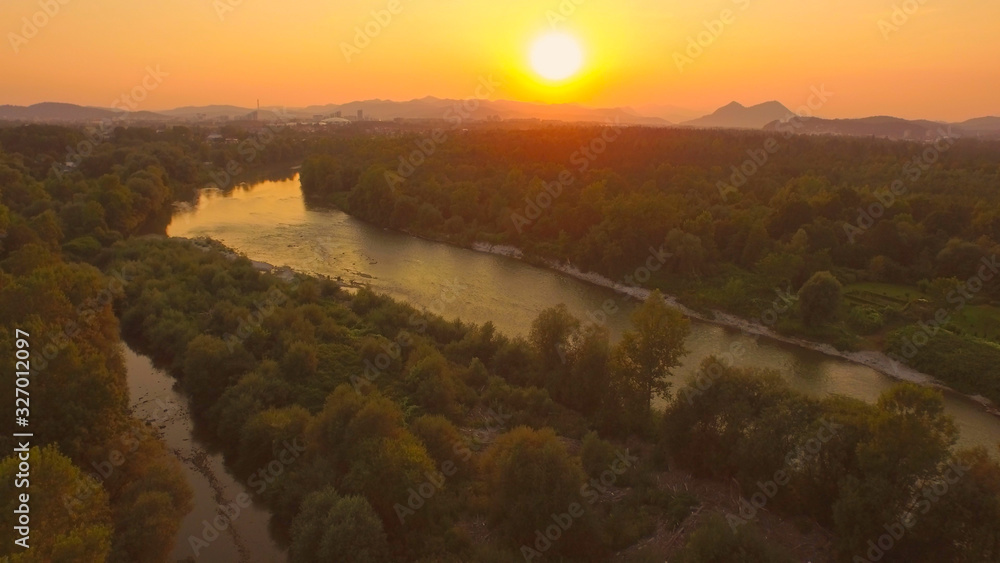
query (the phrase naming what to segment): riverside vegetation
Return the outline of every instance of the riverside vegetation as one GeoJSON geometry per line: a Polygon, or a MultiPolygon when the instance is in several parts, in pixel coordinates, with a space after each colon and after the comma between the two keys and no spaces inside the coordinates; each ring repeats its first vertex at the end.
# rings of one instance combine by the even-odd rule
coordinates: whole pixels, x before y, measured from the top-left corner
{"type": "Polygon", "coordinates": [[[879,350],[966,393],[985,396],[1000,406],[1000,192],[1000,143],[948,138],[929,143],[823,136],[786,136],[775,133],[626,128],[609,138],[604,127],[548,126],[523,130],[470,129],[452,142],[436,146],[433,155],[418,159],[422,138],[418,135],[381,139],[336,138],[323,140],[302,168],[302,186],[308,200],[330,203],[377,225],[467,246],[477,242],[518,247],[531,259],[570,263],[582,270],[665,292],[698,311],[719,310],[768,324],[780,333],[832,344],[843,350],[879,350]],[[781,293],[795,293],[809,286],[796,314],[774,319],[755,318],[781,293]],[[670,255],[648,280],[633,280],[652,250],[670,255]]]}
{"type": "MultiPolygon", "coordinates": [[[[191,398],[192,412],[218,440],[233,471],[248,476],[272,462],[291,443],[305,444],[299,459],[259,495],[284,529],[292,561],[651,561],[664,559],[657,543],[642,545],[644,539],[678,531],[684,539],[672,552],[682,561],[788,561],[802,558],[803,545],[764,537],[763,512],[830,535],[822,556],[835,561],[1000,561],[1000,467],[984,449],[959,450],[938,392],[903,384],[887,392],[874,404],[838,397],[811,399],[788,390],[779,377],[705,358],[701,369],[710,384],[673,390],[671,374],[683,352],[688,322],[655,293],[635,312],[631,331],[616,343],[600,325],[583,325],[559,305],[541,312],[526,339],[506,337],[492,327],[441,318],[364,289],[350,293],[330,279],[268,275],[217,244],[133,236],[206,177],[196,164],[217,150],[182,128],[163,134],[123,129],[110,138],[103,163],[58,176],[41,162],[57,160],[69,128],[0,128],[0,296],[4,339],[18,326],[36,334],[67,335],[31,387],[38,393],[36,476],[46,492],[38,504],[39,550],[13,560],[163,561],[190,496],[155,436],[143,440],[93,493],[78,498],[79,475],[106,461],[121,434],[137,424],[128,414],[118,335],[171,370],[191,398]],[[662,485],[662,477],[680,471],[734,486],[740,501],[726,509],[705,498],[662,485]],[[676,398],[660,413],[649,406],[654,396],[676,398]]],[[[760,253],[747,264],[704,254],[698,271],[681,267],[680,249],[731,239],[681,233],[670,270],[683,286],[703,279],[708,296],[721,273],[745,284],[760,283],[754,266],[778,250],[810,262],[786,282],[801,286],[800,328],[821,337],[847,333],[842,283],[886,283],[840,277],[863,269],[838,266],[834,248],[812,251],[809,230],[799,224],[790,232],[764,230],[760,253]]],[[[585,127],[492,133],[493,141],[462,142],[440,154],[452,180],[429,164],[396,190],[435,185],[442,202],[407,195],[419,214],[435,207],[456,239],[495,230],[463,219],[490,208],[501,218],[505,208],[488,204],[488,183],[478,186],[475,154],[546,155],[557,168],[563,150],[594,133],[585,127]],[[469,150],[468,165],[444,157],[469,150]]],[[[671,209],[724,229],[697,204],[719,194],[712,183],[656,198],[656,185],[634,189],[608,169],[601,181],[560,195],[569,203],[595,190],[625,191],[576,220],[633,229],[665,229],[662,240],[676,240],[671,209]]],[[[310,153],[335,153],[306,162],[306,191],[315,194],[317,166],[352,166],[329,195],[359,214],[385,177],[372,158],[391,162],[391,147],[406,140],[342,137],[312,139],[300,147],[310,153]]],[[[590,235],[589,229],[529,244],[517,238],[493,238],[549,257],[582,243],[623,268],[659,239],[625,231],[590,235]]],[[[621,143],[651,135],[645,154],[621,157],[657,169],[656,136],[704,141],[699,150],[677,140],[689,176],[721,159],[711,148],[749,142],[744,134],[637,131],[624,131],[621,143]]],[[[956,233],[927,236],[926,244],[946,239],[937,254],[926,248],[934,291],[950,263],[959,272],[992,250],[994,237],[964,241],[956,232],[982,223],[941,221],[956,233]]],[[[991,145],[952,148],[970,168],[984,165],[991,145]]],[[[494,193],[542,185],[506,169],[485,167],[510,180],[494,193]]],[[[769,225],[751,218],[765,206],[728,207],[732,224],[769,225]]],[[[841,140],[797,139],[787,151],[821,157],[811,143],[837,145],[841,140]]],[[[973,195],[989,183],[981,170],[953,181],[973,195]]],[[[429,222],[400,220],[392,198],[392,226],[435,233],[429,222]]],[[[799,181],[786,189],[787,198],[810,198],[823,190],[799,181]]],[[[972,346],[989,346],[988,339],[954,329],[942,332],[972,346]]],[[[579,208],[559,201],[536,226],[579,208]]],[[[0,464],[5,484],[17,467],[9,457],[0,464]]],[[[904,156],[910,145],[872,144],[904,156]]],[[[893,321],[904,327],[917,302],[893,321]]],[[[580,264],[613,273],[598,262],[580,264]]],[[[878,222],[906,225],[905,217],[878,222]]]]}

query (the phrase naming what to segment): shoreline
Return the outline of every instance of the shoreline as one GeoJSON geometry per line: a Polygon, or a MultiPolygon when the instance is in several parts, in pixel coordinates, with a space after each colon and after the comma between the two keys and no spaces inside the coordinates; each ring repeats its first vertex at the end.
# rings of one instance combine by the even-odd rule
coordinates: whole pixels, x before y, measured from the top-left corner
{"type": "MultiPolygon", "coordinates": [[[[883,352],[877,351],[846,352],[837,349],[832,345],[780,334],[763,325],[717,310],[711,310],[711,317],[697,312],[681,303],[676,296],[664,294],[664,298],[667,303],[691,318],[798,347],[867,367],[896,381],[912,383],[966,399],[980,406],[985,412],[1000,419],[1000,406],[983,396],[959,392],[936,378],[895,361],[883,352]]],[[[477,241],[467,244],[401,229],[394,231],[404,235],[478,252],[506,257],[561,273],[584,282],[643,300],[652,292],[648,289],[620,284],[600,274],[582,271],[568,263],[563,264],[550,259],[529,260],[522,250],[512,245],[501,245],[477,241]]],[[[328,206],[356,220],[363,221],[328,201],[328,206]]],[[[313,276],[310,272],[298,272],[313,276]]]]}
{"type": "MultiPolygon", "coordinates": [[[[844,352],[831,345],[780,334],[763,325],[717,310],[712,310],[710,316],[699,313],[680,303],[675,295],[663,295],[667,303],[691,318],[817,352],[867,367],[894,380],[913,383],[965,398],[981,406],[988,413],[1000,418],[1000,408],[984,396],[966,394],[956,390],[934,377],[897,362],[883,352],[875,351],[844,352]]],[[[592,272],[584,272],[569,264],[561,264],[551,260],[543,260],[545,267],[582,281],[642,300],[646,299],[652,292],[648,289],[620,284],[602,275],[592,272]]],[[[468,248],[476,252],[498,255],[524,261],[524,252],[513,246],[475,242],[468,248]]]]}

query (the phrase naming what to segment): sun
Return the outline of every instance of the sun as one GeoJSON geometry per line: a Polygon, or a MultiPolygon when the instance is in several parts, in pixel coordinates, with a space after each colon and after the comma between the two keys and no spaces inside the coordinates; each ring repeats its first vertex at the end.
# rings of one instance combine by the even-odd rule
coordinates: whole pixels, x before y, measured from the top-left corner
{"type": "Polygon", "coordinates": [[[560,81],[565,80],[577,74],[584,64],[584,54],[579,42],[571,35],[559,32],[554,32],[542,36],[535,41],[531,47],[530,54],[530,61],[532,69],[543,78],[554,81],[560,81]]]}

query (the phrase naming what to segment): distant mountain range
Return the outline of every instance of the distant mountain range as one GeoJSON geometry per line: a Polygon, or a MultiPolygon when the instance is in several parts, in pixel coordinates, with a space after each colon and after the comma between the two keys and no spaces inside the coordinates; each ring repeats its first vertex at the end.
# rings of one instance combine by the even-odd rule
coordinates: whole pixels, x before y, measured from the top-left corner
{"type": "Polygon", "coordinates": [[[656,104],[647,104],[633,107],[634,111],[641,115],[660,118],[673,123],[680,123],[694,119],[704,115],[705,111],[699,111],[672,105],[656,104]]]}
{"type": "MultiPolygon", "coordinates": [[[[380,99],[294,108],[266,107],[259,111],[259,119],[265,121],[288,119],[310,122],[339,113],[344,118],[356,119],[360,110],[365,119],[384,120],[402,119],[419,120],[448,120],[454,123],[491,119],[606,123],[615,122],[632,125],[689,127],[694,128],[724,128],[778,130],[789,125],[781,125],[794,117],[794,131],[801,134],[863,136],[897,139],[925,140],[941,136],[940,129],[949,127],[952,135],[965,137],[1000,138],[1000,117],[982,117],[959,123],[948,123],[883,116],[854,119],[827,119],[797,116],[780,102],[772,101],[748,107],[734,101],[710,114],[692,119],[696,112],[668,105],[650,105],[638,107],[591,108],[573,104],[547,104],[502,100],[461,100],[427,97],[403,102],[380,99]]],[[[0,105],[0,120],[39,122],[94,122],[106,119],[125,119],[135,122],[192,122],[246,119],[254,109],[229,105],[191,106],[155,112],[125,112],[108,108],[88,107],[71,104],[47,102],[28,106],[0,105]]]]}
{"type": "Polygon", "coordinates": [[[701,128],[727,128],[760,129],[766,125],[775,121],[784,120],[794,116],[793,112],[777,101],[771,101],[749,107],[747,107],[735,101],[708,115],[681,123],[681,126],[701,128]]]}
{"type": "Polygon", "coordinates": [[[165,116],[145,111],[127,113],[117,110],[106,108],[87,107],[64,103],[46,102],[28,106],[0,105],[0,120],[23,121],[98,121],[103,119],[120,117],[125,115],[134,120],[167,120],[165,116]]]}
{"type": "MultiPolygon", "coordinates": [[[[260,110],[259,119],[268,121],[278,119],[312,120],[317,116],[329,116],[340,111],[343,117],[356,117],[360,110],[366,119],[389,120],[398,118],[411,119],[479,120],[495,117],[502,119],[526,119],[577,122],[619,122],[627,124],[659,126],[670,125],[670,121],[657,117],[644,116],[629,108],[590,108],[573,104],[546,104],[500,100],[458,100],[428,97],[420,99],[402,102],[379,99],[301,108],[266,107],[260,110]]],[[[57,103],[42,103],[30,106],[0,106],[0,120],[69,122],[76,121],[95,121],[116,117],[134,120],[167,121],[185,120],[189,121],[243,118],[255,110],[236,106],[220,105],[196,107],[184,107],[156,112],[124,113],[116,110],[57,103]]]]}
{"type": "MultiPolygon", "coordinates": [[[[959,137],[1000,138],[1000,117],[990,117],[978,118],[959,123],[949,123],[924,120],[909,120],[886,116],[855,119],[828,119],[799,117],[790,129],[799,134],[852,136],[874,137],[903,140],[933,140],[944,136],[959,137]]],[[[788,130],[790,126],[779,121],[775,121],[765,126],[763,130],[788,130]]]]}
{"type": "Polygon", "coordinates": [[[386,120],[398,118],[411,119],[484,119],[494,116],[504,119],[531,119],[561,121],[605,122],[619,120],[623,123],[649,125],[670,125],[669,121],[656,117],[644,116],[629,108],[590,108],[574,104],[547,104],[502,100],[461,100],[427,97],[404,102],[379,99],[338,104],[332,104],[287,110],[293,114],[300,113],[307,117],[314,115],[323,115],[340,111],[344,117],[357,115],[360,110],[367,117],[386,120]]]}
{"type": "Polygon", "coordinates": [[[1000,130],[1000,117],[983,117],[969,120],[958,124],[959,127],[965,131],[976,133],[995,133],[1000,130]]]}

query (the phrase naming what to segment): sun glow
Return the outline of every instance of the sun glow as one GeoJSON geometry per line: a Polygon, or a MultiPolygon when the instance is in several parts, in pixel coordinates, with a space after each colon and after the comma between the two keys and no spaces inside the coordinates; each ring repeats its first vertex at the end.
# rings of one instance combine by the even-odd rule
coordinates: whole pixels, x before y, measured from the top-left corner
{"type": "Polygon", "coordinates": [[[562,81],[572,77],[580,71],[584,62],[584,55],[579,43],[573,36],[565,33],[549,33],[537,39],[532,46],[530,52],[530,60],[532,69],[540,76],[551,81],[562,81]]]}

